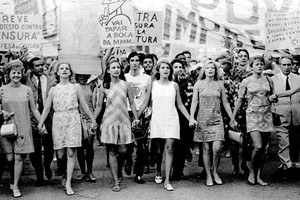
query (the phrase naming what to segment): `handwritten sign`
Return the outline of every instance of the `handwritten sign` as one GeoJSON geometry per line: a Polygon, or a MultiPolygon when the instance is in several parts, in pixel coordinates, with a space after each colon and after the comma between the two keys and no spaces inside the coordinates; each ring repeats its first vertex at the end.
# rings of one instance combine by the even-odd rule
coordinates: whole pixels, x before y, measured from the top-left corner
{"type": "Polygon", "coordinates": [[[266,50],[299,48],[300,46],[300,11],[296,11],[292,12],[272,12],[266,13],[265,18],[266,16],[266,49],[268,49],[266,50]]]}
{"type": "Polygon", "coordinates": [[[17,51],[23,46],[27,46],[29,50],[34,51],[39,51],[41,47],[42,31],[42,15],[0,15],[0,50],[7,50],[9,49],[17,51]]]}
{"type": "Polygon", "coordinates": [[[136,39],[136,44],[139,45],[161,45],[162,43],[162,32],[163,16],[162,12],[150,12],[152,11],[146,12],[148,11],[142,12],[139,11],[135,13],[135,19],[136,39]]]}
{"type": "Polygon", "coordinates": [[[135,38],[134,17],[134,13],[133,8],[132,1],[118,1],[102,0],[102,6],[103,10],[102,11],[99,18],[100,28],[99,32],[100,40],[100,46],[104,48],[110,47],[125,46],[135,46],[135,38]]]}

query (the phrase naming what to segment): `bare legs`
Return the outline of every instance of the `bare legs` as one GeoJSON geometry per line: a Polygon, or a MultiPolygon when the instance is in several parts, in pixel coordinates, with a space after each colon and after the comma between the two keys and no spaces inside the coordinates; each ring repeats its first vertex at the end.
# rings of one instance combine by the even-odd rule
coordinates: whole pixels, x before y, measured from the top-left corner
{"type": "Polygon", "coordinates": [[[67,152],[67,174],[66,187],[66,191],[67,195],[73,195],[74,193],[71,186],[71,181],[75,165],[76,155],[76,148],[62,148],[64,149],[60,149],[56,152],[58,153],[58,157],[59,159],[63,159],[64,156],[67,152]]]}
{"type": "Polygon", "coordinates": [[[269,134],[270,133],[252,132],[250,134],[252,139],[254,148],[252,154],[251,161],[249,167],[250,167],[250,171],[248,179],[248,182],[251,184],[255,184],[256,182],[261,185],[264,186],[268,185],[269,184],[261,180],[261,172],[263,168],[265,155],[265,149],[268,142],[269,134]]]}
{"type": "Polygon", "coordinates": [[[204,166],[207,176],[206,181],[206,185],[208,186],[212,186],[213,184],[213,176],[215,181],[218,184],[222,184],[222,181],[218,174],[218,170],[219,160],[220,162],[219,156],[222,145],[222,141],[215,141],[209,143],[207,142],[202,144],[203,152],[203,160],[204,166]],[[212,173],[211,170],[211,147],[212,149],[213,156],[212,163],[212,173]]]}

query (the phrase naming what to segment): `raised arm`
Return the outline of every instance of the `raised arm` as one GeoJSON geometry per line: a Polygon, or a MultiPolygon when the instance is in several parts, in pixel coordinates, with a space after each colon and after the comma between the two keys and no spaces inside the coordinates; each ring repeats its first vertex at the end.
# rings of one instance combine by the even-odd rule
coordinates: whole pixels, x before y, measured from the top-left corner
{"type": "Polygon", "coordinates": [[[106,53],[101,60],[101,66],[102,72],[100,76],[99,77],[100,80],[103,80],[104,79],[104,75],[106,70],[106,65],[109,60],[109,57],[110,59],[112,53],[113,47],[109,48],[106,52],[106,53]]]}
{"type": "Polygon", "coordinates": [[[179,109],[189,122],[190,119],[190,116],[188,112],[182,102],[182,100],[180,94],[180,90],[178,84],[174,82],[174,86],[176,91],[176,101],[178,109],[179,109]]]}

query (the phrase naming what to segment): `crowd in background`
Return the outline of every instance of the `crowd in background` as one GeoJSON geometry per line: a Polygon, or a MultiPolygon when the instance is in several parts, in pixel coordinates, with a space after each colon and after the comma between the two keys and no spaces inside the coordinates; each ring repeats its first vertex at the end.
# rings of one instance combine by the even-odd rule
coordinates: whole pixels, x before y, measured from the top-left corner
{"type": "Polygon", "coordinates": [[[74,195],[71,182],[77,157],[81,173],[75,179],[93,182],[97,180],[93,173],[93,167],[95,139],[101,144],[106,144],[107,165],[110,169],[114,183],[112,189],[115,193],[120,191],[123,180],[123,167],[126,175],[135,174],[134,181],[139,184],[144,184],[143,174],[149,172],[149,168],[156,166],[155,183],[162,184],[167,191],[174,191],[171,181],[183,179],[185,162],[192,162],[194,149],[199,156],[199,166],[204,168],[203,173],[206,177],[205,186],[223,185],[222,178],[217,174],[222,152],[232,157],[232,175],[238,175],[242,170],[249,185],[267,186],[268,182],[262,179],[263,167],[271,133],[276,133],[278,140],[278,154],[282,179],[290,180],[293,176],[291,168],[300,168],[299,158],[300,138],[298,131],[300,124],[300,97],[299,56],[283,55],[275,59],[270,52],[257,56],[251,56],[246,49],[238,49],[232,52],[226,51],[214,59],[205,57],[198,61],[193,59],[191,53],[187,51],[177,54],[171,62],[165,60],[159,61],[155,54],[147,54],[133,51],[127,55],[127,59],[121,61],[111,57],[113,48],[109,49],[101,59],[102,74],[98,76],[87,74],[75,74],[70,63],[53,60],[49,62],[30,54],[24,47],[19,56],[12,53],[12,60],[1,70],[1,124],[14,120],[19,133],[16,137],[8,138],[0,136],[0,184],[3,185],[2,176],[6,168],[10,173],[10,187],[14,197],[22,196],[18,183],[23,167],[23,162],[28,154],[36,175],[35,187],[46,185],[45,178],[52,180],[51,161],[57,159],[56,175],[62,176],[62,184],[67,195],[74,195]],[[243,139],[241,144],[229,138],[230,130],[241,133],[243,139]],[[163,176],[162,164],[165,152],[165,167],[163,176]],[[142,132],[142,136],[138,137],[138,132],[142,132]]]}

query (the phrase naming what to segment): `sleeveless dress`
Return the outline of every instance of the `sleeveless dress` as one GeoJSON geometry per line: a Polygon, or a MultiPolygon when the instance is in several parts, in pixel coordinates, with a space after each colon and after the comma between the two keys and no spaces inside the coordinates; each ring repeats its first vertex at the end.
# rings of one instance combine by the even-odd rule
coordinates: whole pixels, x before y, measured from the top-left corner
{"type": "Polygon", "coordinates": [[[255,79],[252,77],[248,77],[241,82],[239,93],[239,97],[246,97],[248,102],[248,106],[246,112],[246,118],[247,132],[259,131],[260,132],[271,132],[275,131],[273,121],[271,109],[271,105],[269,99],[270,91],[271,89],[268,80],[264,77],[260,79],[255,79]]]}
{"type": "Polygon", "coordinates": [[[3,138],[0,136],[1,145],[5,153],[10,153],[25,154],[34,152],[34,147],[32,133],[30,116],[29,103],[29,96],[32,92],[31,88],[22,84],[18,87],[12,87],[8,84],[1,87],[1,99],[2,109],[10,113],[14,112],[13,118],[17,127],[18,135],[16,140],[3,138]]]}
{"type": "Polygon", "coordinates": [[[60,149],[67,147],[81,147],[81,142],[82,134],[80,117],[78,109],[78,100],[76,87],[80,87],[76,84],[69,83],[65,85],[59,84],[54,87],[53,96],[53,107],[54,111],[53,118],[53,128],[52,132],[53,136],[53,144],[55,150],[60,149]]]}
{"type": "Polygon", "coordinates": [[[134,136],[131,131],[131,123],[128,112],[127,103],[127,92],[126,81],[120,80],[117,84],[111,85],[109,89],[105,89],[106,105],[105,111],[103,117],[101,125],[101,139],[102,143],[119,145],[132,143],[134,140],[134,136]]]}
{"type": "Polygon", "coordinates": [[[220,102],[221,94],[221,82],[215,81],[207,83],[206,81],[200,81],[200,87],[198,92],[199,98],[199,109],[197,117],[197,123],[194,134],[194,142],[205,142],[220,141],[224,141],[224,126],[221,111],[221,100],[220,102]]]}
{"type": "Polygon", "coordinates": [[[164,139],[169,138],[180,139],[180,134],[179,118],[175,104],[176,92],[174,85],[176,83],[171,82],[167,85],[162,85],[157,82],[159,81],[154,81],[152,88],[152,115],[150,125],[151,123],[150,134],[150,138],[162,138],[164,139]]]}

